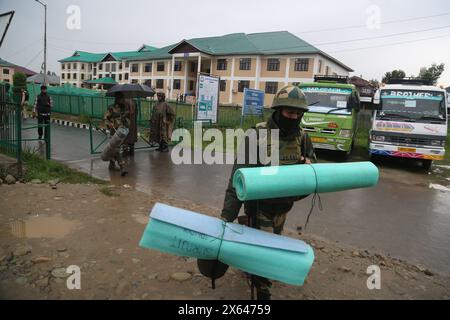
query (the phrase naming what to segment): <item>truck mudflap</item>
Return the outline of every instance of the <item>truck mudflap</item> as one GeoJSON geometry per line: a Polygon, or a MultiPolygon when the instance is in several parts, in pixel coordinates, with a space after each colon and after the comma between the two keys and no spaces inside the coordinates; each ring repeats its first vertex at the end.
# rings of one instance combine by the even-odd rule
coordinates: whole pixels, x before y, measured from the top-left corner
{"type": "Polygon", "coordinates": [[[445,149],[429,148],[403,147],[401,146],[387,145],[376,143],[370,143],[369,148],[369,153],[374,155],[378,155],[398,157],[419,159],[434,160],[443,160],[445,152],[445,149]]]}

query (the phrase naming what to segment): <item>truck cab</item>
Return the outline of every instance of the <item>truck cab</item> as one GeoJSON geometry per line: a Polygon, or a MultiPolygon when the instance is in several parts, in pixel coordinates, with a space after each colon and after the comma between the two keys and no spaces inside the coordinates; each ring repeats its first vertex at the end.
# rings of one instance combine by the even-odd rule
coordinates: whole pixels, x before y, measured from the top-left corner
{"type": "Polygon", "coordinates": [[[374,104],[376,108],[373,115],[369,139],[369,152],[371,156],[377,155],[417,159],[421,159],[424,169],[429,170],[434,160],[443,160],[445,153],[445,144],[447,133],[447,102],[445,90],[435,86],[424,80],[416,79],[394,79],[377,91],[374,97],[374,104]]]}
{"type": "Polygon", "coordinates": [[[354,141],[357,130],[357,114],[360,107],[360,101],[358,92],[353,84],[348,84],[348,77],[330,76],[316,76],[314,82],[310,83],[302,83],[298,86],[305,93],[309,107],[309,111],[305,113],[302,119],[301,126],[305,132],[309,135],[313,144],[315,149],[322,149],[333,150],[339,152],[345,157],[349,156],[353,148],[354,141]]]}

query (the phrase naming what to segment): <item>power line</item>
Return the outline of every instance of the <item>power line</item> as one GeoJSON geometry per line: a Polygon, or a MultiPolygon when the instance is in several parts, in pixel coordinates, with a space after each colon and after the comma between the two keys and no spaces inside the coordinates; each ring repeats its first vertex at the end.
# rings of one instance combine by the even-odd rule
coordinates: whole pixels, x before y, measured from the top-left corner
{"type": "Polygon", "coordinates": [[[347,52],[375,48],[384,47],[402,44],[417,42],[435,39],[441,38],[448,37],[450,36],[450,34],[447,34],[443,35],[432,37],[425,38],[412,40],[407,41],[397,42],[381,45],[377,45],[365,47],[356,48],[339,50],[335,51],[331,51],[328,53],[334,53],[347,52]]]}
{"type": "Polygon", "coordinates": [[[412,34],[422,32],[424,32],[443,29],[450,28],[450,25],[446,25],[448,26],[437,27],[419,30],[397,33],[390,34],[386,35],[370,37],[353,39],[347,40],[343,40],[331,42],[320,43],[314,44],[317,45],[328,45],[332,44],[345,43],[359,41],[378,39],[397,36],[401,35],[412,34]]]}
{"type": "MultiPolygon", "coordinates": [[[[425,19],[443,16],[450,15],[450,12],[447,12],[439,14],[424,16],[416,17],[404,19],[392,20],[384,22],[380,22],[379,25],[395,24],[396,23],[406,22],[425,19]]],[[[362,27],[367,28],[367,24],[363,24],[365,25],[357,25],[341,27],[333,28],[322,29],[312,30],[302,31],[296,32],[301,34],[310,33],[314,33],[330,31],[343,30],[351,29],[362,28],[362,27]]]]}
{"type": "Polygon", "coordinates": [[[32,46],[41,41],[41,39],[38,39],[34,41],[21,48],[21,49],[16,51],[12,54],[8,55],[6,59],[7,59],[7,60],[12,58],[22,52],[27,52],[25,51],[24,50],[32,46]]]}
{"type": "Polygon", "coordinates": [[[42,53],[44,49],[41,49],[29,62],[24,66],[27,67],[32,63],[33,63],[36,58],[42,53]]]}

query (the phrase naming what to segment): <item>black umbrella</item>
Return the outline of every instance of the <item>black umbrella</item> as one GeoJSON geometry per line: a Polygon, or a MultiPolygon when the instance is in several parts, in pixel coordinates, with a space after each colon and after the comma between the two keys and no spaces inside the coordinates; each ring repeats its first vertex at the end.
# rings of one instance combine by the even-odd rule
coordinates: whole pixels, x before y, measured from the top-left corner
{"type": "Polygon", "coordinates": [[[156,93],[153,89],[146,85],[140,84],[117,84],[107,91],[106,95],[109,96],[115,96],[117,92],[118,93],[122,93],[127,97],[147,97],[152,96],[156,93]]]}

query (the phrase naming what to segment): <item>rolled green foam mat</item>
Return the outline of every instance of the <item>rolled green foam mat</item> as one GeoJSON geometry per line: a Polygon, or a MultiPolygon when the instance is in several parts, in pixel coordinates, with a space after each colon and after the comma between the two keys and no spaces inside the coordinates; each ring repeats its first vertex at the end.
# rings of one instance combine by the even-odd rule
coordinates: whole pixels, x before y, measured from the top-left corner
{"type": "Polygon", "coordinates": [[[237,196],[241,201],[254,200],[277,198],[308,195],[316,192],[318,193],[333,192],[361,188],[365,188],[374,186],[378,183],[379,175],[378,169],[372,162],[362,162],[309,164],[261,167],[237,169],[233,177],[233,187],[235,188],[237,196]]]}

